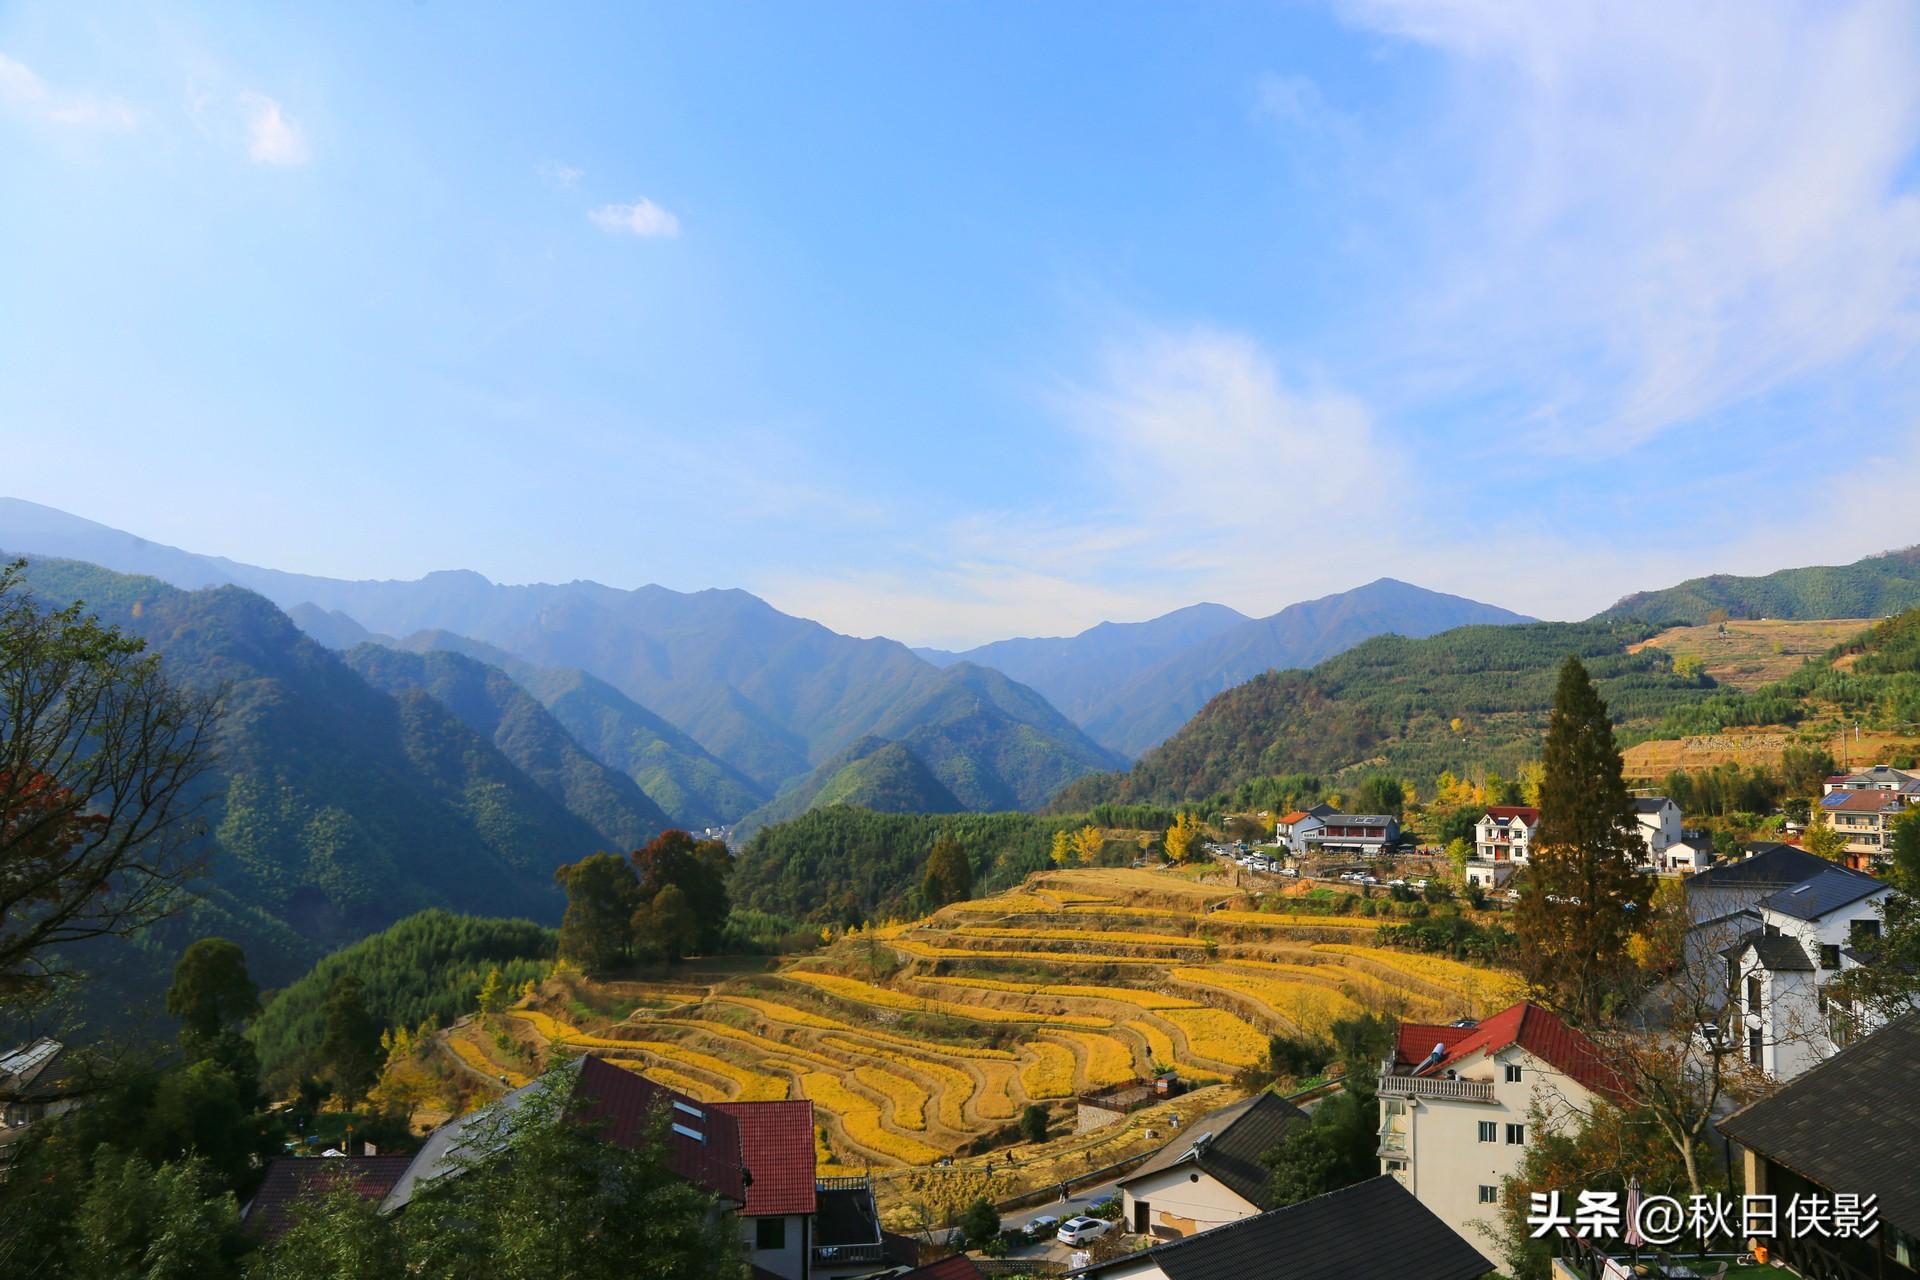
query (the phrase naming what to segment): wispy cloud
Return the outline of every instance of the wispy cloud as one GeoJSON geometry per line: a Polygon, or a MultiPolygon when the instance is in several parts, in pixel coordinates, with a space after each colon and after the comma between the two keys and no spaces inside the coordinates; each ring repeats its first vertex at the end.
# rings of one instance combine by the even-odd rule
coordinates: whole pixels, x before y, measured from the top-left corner
{"type": "Polygon", "coordinates": [[[311,156],[305,134],[298,124],[288,117],[280,103],[262,94],[249,92],[241,95],[240,100],[246,123],[249,159],[258,164],[280,167],[292,167],[306,164],[311,156]]]}
{"type": "Polygon", "coordinates": [[[559,188],[568,189],[574,188],[585,175],[585,171],[580,168],[560,163],[543,163],[537,170],[538,175],[544,180],[559,188]]]}
{"type": "Polygon", "coordinates": [[[0,54],[0,104],[40,121],[69,128],[111,131],[131,130],[139,120],[132,107],[119,98],[56,90],[28,66],[4,54],[0,54]]]}
{"type": "Polygon", "coordinates": [[[644,238],[676,238],[681,231],[677,216],[644,197],[630,204],[609,203],[591,210],[587,216],[594,225],[611,234],[626,234],[644,238]]]}
{"type": "Polygon", "coordinates": [[[1920,11],[1904,1],[1758,6],[1731,0],[1679,6],[1647,0],[1573,0],[1544,9],[1525,0],[1349,0],[1342,9],[1353,23],[1429,49],[1448,66],[1447,95],[1407,144],[1444,162],[1412,205],[1430,210],[1418,231],[1434,252],[1413,278],[1405,350],[1427,369],[1453,369],[1465,394],[1498,394],[1517,404],[1515,442],[1551,451],[1613,454],[1881,351],[1911,351],[1920,289],[1920,211],[1907,168],[1920,141],[1920,11]]]}

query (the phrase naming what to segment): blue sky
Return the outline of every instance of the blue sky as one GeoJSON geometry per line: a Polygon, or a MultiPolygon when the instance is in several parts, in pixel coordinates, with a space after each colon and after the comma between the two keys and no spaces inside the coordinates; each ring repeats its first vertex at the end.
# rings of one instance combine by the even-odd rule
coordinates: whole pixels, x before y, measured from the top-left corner
{"type": "Polygon", "coordinates": [[[1915,360],[1920,278],[1920,10],[1907,3],[1777,5],[1378,0],[1317,4],[473,6],[469,4],[0,6],[0,489],[183,547],[311,573],[383,578],[468,566],[497,579],[743,587],[842,630],[937,644],[1066,632],[1211,598],[1256,614],[1385,574],[1558,618],[1695,573],[1841,561],[1920,540],[1915,360]]]}

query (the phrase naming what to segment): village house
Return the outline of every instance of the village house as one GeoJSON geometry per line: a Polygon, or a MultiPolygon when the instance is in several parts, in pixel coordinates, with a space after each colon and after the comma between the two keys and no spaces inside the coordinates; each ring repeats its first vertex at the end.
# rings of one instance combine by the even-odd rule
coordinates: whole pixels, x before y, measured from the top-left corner
{"type": "Polygon", "coordinates": [[[1877,788],[1842,788],[1829,791],[1821,797],[1814,815],[1815,820],[1844,837],[1847,866],[1864,871],[1889,862],[1893,821],[1907,812],[1909,800],[1899,792],[1877,788]]]}
{"type": "Polygon", "coordinates": [[[1824,987],[1843,971],[1858,964],[1880,934],[1883,907],[1892,888],[1867,875],[1831,864],[1799,885],[1775,891],[1756,905],[1757,926],[1720,952],[1726,961],[1729,991],[1739,1017],[1733,1028],[1745,1060],[1774,1080],[1790,1080],[1834,1055],[1850,1035],[1869,1031],[1843,1010],[1830,1009],[1824,987]]]}
{"type": "Polygon", "coordinates": [[[1636,796],[1631,799],[1637,830],[1645,847],[1645,854],[1641,861],[1642,866],[1663,872],[1667,870],[1667,855],[1670,848],[1682,839],[1682,814],[1677,804],[1666,796],[1636,796]]]}
{"type": "Polygon", "coordinates": [[[0,1179],[12,1162],[12,1151],[35,1123],[78,1107],[80,1100],[67,1096],[66,1083],[72,1059],[63,1042],[42,1036],[0,1055],[0,1179]]]}
{"type": "Polygon", "coordinates": [[[1390,853],[1400,838],[1399,821],[1391,815],[1348,815],[1335,812],[1322,816],[1320,828],[1303,837],[1306,853],[1372,860],[1390,853]]]}
{"type": "Polygon", "coordinates": [[[1920,1277],[1920,1177],[1915,1177],[1914,1152],[1920,1149],[1920,1013],[1910,1013],[1810,1069],[1776,1091],[1719,1122],[1718,1130],[1741,1150],[1746,1194],[1775,1197],[1782,1207],[1795,1196],[1822,1198],[1830,1208],[1841,1195],[1872,1201],[1877,1227],[1865,1239],[1839,1238],[1835,1232],[1796,1234],[1783,1229],[1767,1242],[1775,1258],[1804,1276],[1920,1277]]]}
{"type": "Polygon", "coordinates": [[[1291,811],[1276,819],[1275,842],[1290,849],[1295,856],[1304,856],[1307,851],[1307,839],[1323,829],[1327,818],[1336,812],[1332,806],[1322,803],[1306,809],[1291,811]]]}
{"type": "Polygon", "coordinates": [[[1619,1090],[1617,1080],[1603,1064],[1598,1048],[1583,1034],[1543,1007],[1524,1000],[1475,1025],[1402,1024],[1397,1030],[1394,1056],[1382,1066],[1378,1094],[1381,1116],[1379,1155],[1383,1172],[1398,1180],[1425,1206],[1468,1241],[1484,1241],[1497,1220],[1502,1180],[1516,1174],[1540,1123],[1550,1130],[1619,1090]]]}
{"type": "Polygon", "coordinates": [[[1466,881],[1483,889],[1494,889],[1505,883],[1517,867],[1526,865],[1540,818],[1539,809],[1527,806],[1495,806],[1488,809],[1476,826],[1474,849],[1466,868],[1466,881]]]}
{"type": "Polygon", "coordinates": [[[1491,1261],[1389,1177],[1380,1177],[1193,1235],[1069,1271],[1067,1276],[1103,1280],[1346,1280],[1416,1276],[1423,1280],[1479,1280],[1495,1271],[1491,1261]]]}
{"type": "MultiPolygon", "coordinates": [[[[557,1069],[574,1074],[566,1114],[596,1127],[605,1140],[627,1146],[648,1140],[657,1116],[667,1121],[665,1160],[669,1170],[715,1198],[719,1211],[736,1219],[745,1254],[757,1280],[840,1280],[919,1260],[910,1242],[882,1231],[870,1180],[866,1176],[818,1178],[811,1101],[701,1103],[589,1054],[557,1069]]],[[[270,1240],[284,1230],[297,1201],[342,1185],[379,1204],[382,1213],[402,1213],[417,1193],[438,1179],[458,1175],[477,1154],[470,1145],[486,1131],[485,1121],[523,1106],[544,1083],[537,1080],[435,1130],[415,1155],[276,1159],[270,1163],[259,1191],[243,1212],[243,1223],[257,1237],[270,1240]]]]}
{"type": "Polygon", "coordinates": [[[1207,1114],[1185,1126],[1187,1135],[1177,1137],[1120,1182],[1123,1224],[1134,1233],[1168,1239],[1197,1234],[1271,1209],[1270,1172],[1261,1160],[1294,1125],[1307,1122],[1307,1114],[1275,1093],[1265,1091],[1207,1114]]]}
{"type": "Polygon", "coordinates": [[[1920,774],[1880,764],[1855,773],[1834,775],[1827,778],[1823,784],[1823,795],[1843,791],[1879,790],[1897,795],[1908,803],[1920,803],[1920,774]]]}

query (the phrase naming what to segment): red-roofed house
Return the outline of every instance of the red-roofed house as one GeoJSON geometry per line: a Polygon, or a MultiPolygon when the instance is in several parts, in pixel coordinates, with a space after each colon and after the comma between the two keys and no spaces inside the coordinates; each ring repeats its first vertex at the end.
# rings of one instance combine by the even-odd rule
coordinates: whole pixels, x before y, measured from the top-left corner
{"type": "Polygon", "coordinates": [[[1380,1082],[1382,1171],[1399,1179],[1415,1197],[1469,1241],[1486,1241],[1480,1225],[1493,1226],[1497,1216],[1500,1183],[1517,1171],[1536,1122],[1536,1105],[1551,1129],[1598,1098],[1618,1094],[1619,1082],[1592,1041],[1546,1009],[1525,1000],[1469,1028],[1403,1023],[1397,1033],[1394,1059],[1383,1066],[1380,1082]]]}
{"type": "Polygon", "coordinates": [[[1516,868],[1527,863],[1540,818],[1539,809],[1526,806],[1493,806],[1488,809],[1476,826],[1475,847],[1466,869],[1467,882],[1488,889],[1496,888],[1507,880],[1516,868]]]}
{"type": "Polygon", "coordinates": [[[817,1207],[816,1158],[811,1101],[798,1100],[713,1104],[712,1109],[732,1116],[738,1127],[743,1161],[751,1176],[744,1205],[738,1214],[750,1264],[776,1276],[807,1277],[812,1248],[811,1219],[817,1207]]]}
{"type": "Polygon", "coordinates": [[[262,1183],[242,1212],[243,1229],[263,1243],[273,1241],[292,1224],[293,1207],[302,1199],[323,1197],[336,1188],[347,1187],[366,1200],[379,1202],[392,1190],[414,1158],[411,1154],[392,1155],[276,1158],[269,1162],[262,1183]]]}

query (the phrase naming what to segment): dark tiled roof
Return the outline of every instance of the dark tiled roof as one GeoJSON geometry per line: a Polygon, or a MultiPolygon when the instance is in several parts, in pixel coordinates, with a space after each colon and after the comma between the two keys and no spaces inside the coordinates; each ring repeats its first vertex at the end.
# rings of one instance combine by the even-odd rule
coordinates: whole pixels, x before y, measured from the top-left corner
{"type": "Polygon", "coordinates": [[[1769,935],[1763,932],[1753,932],[1721,951],[1722,956],[1739,957],[1750,948],[1755,952],[1762,966],[1773,972],[1813,972],[1816,968],[1799,940],[1785,935],[1769,935]]]}
{"type": "Polygon", "coordinates": [[[0,1055],[0,1087],[9,1102],[29,1103],[57,1096],[68,1081],[72,1058],[62,1042],[48,1037],[39,1037],[0,1055]]]}
{"type": "Polygon", "coordinates": [[[738,1125],[743,1161],[751,1180],[746,1188],[746,1203],[742,1212],[749,1216],[811,1214],[816,1208],[816,1154],[813,1131],[813,1109],[810,1100],[716,1103],[711,1108],[731,1115],[738,1125]]]}
{"type": "Polygon", "coordinates": [[[283,1157],[270,1160],[261,1185],[242,1214],[246,1232],[265,1242],[276,1239],[292,1224],[294,1207],[303,1199],[322,1197],[343,1186],[369,1201],[380,1201],[394,1187],[414,1157],[410,1154],[338,1157],[283,1157]]]}
{"type": "Polygon", "coordinates": [[[1667,797],[1656,796],[1652,797],[1633,797],[1632,802],[1634,808],[1637,813],[1643,813],[1652,814],[1660,812],[1670,801],[1667,797]]]}
{"type": "Polygon", "coordinates": [[[1619,1076],[1604,1063],[1598,1048],[1589,1038],[1550,1011],[1529,1001],[1522,1001],[1482,1021],[1469,1036],[1449,1046],[1448,1054],[1427,1071],[1431,1073],[1448,1069],[1474,1053],[1494,1054],[1515,1043],[1584,1086],[1599,1093],[1616,1096],[1622,1091],[1619,1076]]]}
{"type": "Polygon", "coordinates": [[[1793,887],[1780,890],[1762,900],[1758,905],[1764,910],[1770,910],[1802,920],[1814,920],[1840,908],[1882,891],[1887,886],[1870,876],[1830,864],[1824,871],[1793,887]]]}
{"type": "Polygon", "coordinates": [[[1688,877],[1684,883],[1689,891],[1700,889],[1756,889],[1797,885],[1835,866],[1830,862],[1795,846],[1777,843],[1768,845],[1749,845],[1752,856],[1706,869],[1688,877]]]}
{"type": "Polygon", "coordinates": [[[1189,1161],[1252,1205],[1263,1208],[1270,1206],[1270,1172],[1262,1161],[1292,1125],[1308,1120],[1307,1114],[1277,1094],[1265,1091],[1195,1119],[1177,1137],[1122,1181],[1126,1184],[1189,1161]]]}
{"type": "Polygon", "coordinates": [[[1253,1276],[1281,1280],[1372,1280],[1376,1277],[1418,1276],[1422,1280],[1476,1280],[1493,1272],[1493,1263],[1408,1193],[1392,1176],[1382,1176],[1322,1196],[1067,1274],[1094,1277],[1147,1257],[1171,1280],[1247,1280],[1253,1276]]]}
{"type": "Polygon", "coordinates": [[[1909,1234],[1920,1234],[1920,1179],[1914,1176],[1914,1152],[1920,1149],[1920,1012],[1899,1018],[1720,1123],[1720,1130],[1735,1141],[1833,1192],[1877,1196],[1880,1219],[1909,1234]]]}
{"type": "Polygon", "coordinates": [[[1492,806],[1487,809],[1484,816],[1493,818],[1497,821],[1504,823],[1514,819],[1520,819],[1529,827],[1537,825],[1540,815],[1538,808],[1529,806],[1492,806]]]}

